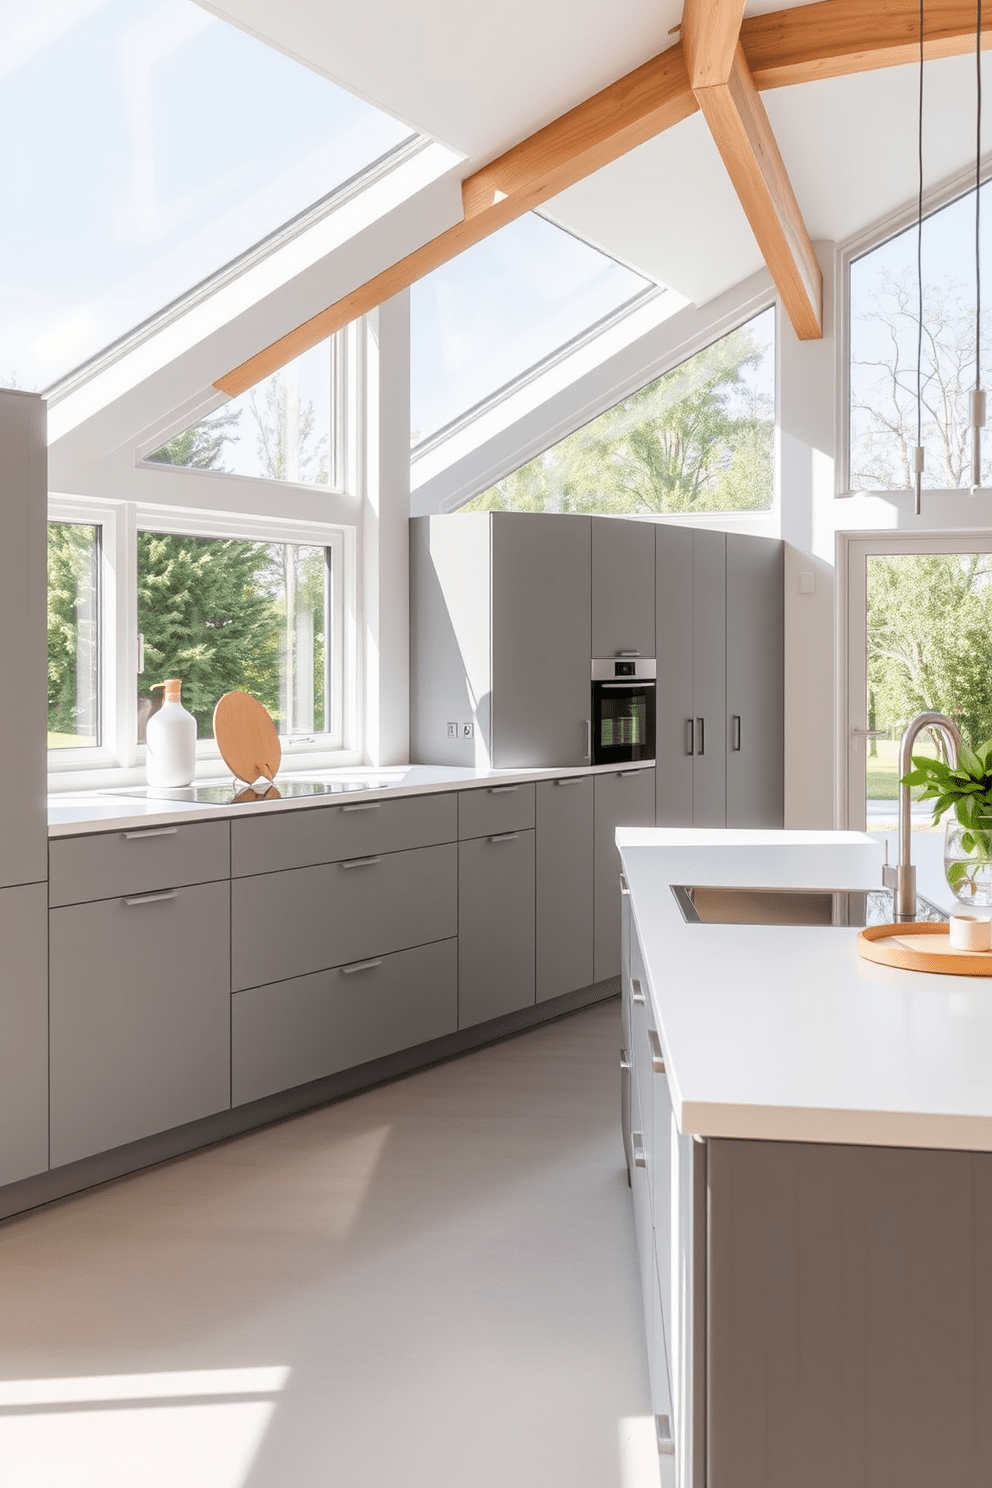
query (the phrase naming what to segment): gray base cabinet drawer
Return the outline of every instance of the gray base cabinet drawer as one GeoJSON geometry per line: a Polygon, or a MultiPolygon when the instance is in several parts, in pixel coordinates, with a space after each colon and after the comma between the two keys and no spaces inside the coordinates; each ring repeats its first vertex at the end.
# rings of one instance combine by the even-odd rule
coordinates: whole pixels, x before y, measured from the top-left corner
{"type": "Polygon", "coordinates": [[[405,852],[369,856],[278,873],[235,879],[232,884],[232,931],[233,989],[237,991],[448,938],[457,934],[457,848],[453,843],[405,852]]]}
{"type": "Polygon", "coordinates": [[[459,1027],[468,1027],[535,1002],[535,832],[525,832],[481,838],[459,843],[458,908],[459,959],[459,1027]]]}
{"type": "Polygon", "coordinates": [[[344,967],[238,993],[232,998],[232,1085],[234,1105],[242,1104],[449,1034],[457,1028],[457,941],[452,939],[344,967]]]}
{"type": "Polygon", "coordinates": [[[131,903],[120,899],[60,908],[50,912],[50,1034],[51,1166],[56,1167],[217,1112],[230,1105],[229,883],[203,884],[131,903]]]}
{"type": "Polygon", "coordinates": [[[99,900],[228,878],[230,871],[230,830],[228,821],[128,829],[88,836],[52,840],[50,844],[49,904],[59,906],[99,900]]]}
{"type": "Polygon", "coordinates": [[[458,834],[460,839],[474,838],[497,833],[533,829],[535,825],[535,783],[522,783],[513,785],[495,785],[462,791],[458,799],[458,834]]]}
{"type": "Polygon", "coordinates": [[[647,768],[595,775],[594,780],[595,837],[594,852],[595,884],[594,897],[594,979],[598,982],[621,974],[620,856],[615,844],[615,832],[618,827],[653,826],[655,817],[655,769],[647,768]]]}
{"type": "Polygon", "coordinates": [[[455,794],[412,796],[393,800],[363,801],[359,792],[355,798],[334,806],[292,811],[232,822],[232,874],[236,877],[310,866],[363,855],[397,852],[454,841],[457,834],[457,811],[455,794]]]}

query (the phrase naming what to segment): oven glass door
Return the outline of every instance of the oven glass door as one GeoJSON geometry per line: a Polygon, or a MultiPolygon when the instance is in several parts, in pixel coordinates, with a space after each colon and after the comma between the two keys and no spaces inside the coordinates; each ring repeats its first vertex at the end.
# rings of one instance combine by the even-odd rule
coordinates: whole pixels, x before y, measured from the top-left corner
{"type": "Polygon", "coordinates": [[[596,681],[593,685],[593,764],[623,763],[655,758],[655,684],[642,681],[632,681],[628,683],[596,681]]]}

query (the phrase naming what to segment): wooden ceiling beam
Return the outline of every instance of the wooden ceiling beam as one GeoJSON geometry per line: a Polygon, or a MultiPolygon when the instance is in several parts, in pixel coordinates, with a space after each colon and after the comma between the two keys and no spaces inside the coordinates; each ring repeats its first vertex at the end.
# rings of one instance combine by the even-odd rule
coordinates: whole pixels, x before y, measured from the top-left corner
{"type": "MultiPolygon", "coordinates": [[[[816,3],[748,18],[741,25],[741,41],[755,85],[761,90],[916,62],[919,56],[919,0],[882,0],[870,5],[863,0],[820,0],[816,3]]],[[[976,7],[972,0],[942,0],[924,6],[924,54],[927,59],[964,54],[975,49],[976,7]]],[[[992,48],[992,5],[983,13],[983,49],[992,48]]]]}
{"type": "Polygon", "coordinates": [[[515,219],[697,111],[681,44],[677,44],[563,115],[462,182],[463,220],[359,287],[225,375],[213,385],[233,397],[242,393],[305,351],[515,219]]]}
{"type": "Polygon", "coordinates": [[[740,40],[745,0],[684,0],[682,32],[687,68],[694,93],[797,335],[804,340],[822,337],[822,275],[795,194],[767,115],[756,88],[740,40]]]}
{"type": "MultiPolygon", "coordinates": [[[[511,221],[695,112],[697,106],[681,41],[516,146],[462,182],[464,220],[364,284],[218,380],[214,386],[234,397],[312,346],[511,221]]],[[[862,0],[820,0],[813,4],[743,20],[739,39],[753,89],[759,90],[912,62],[918,55],[919,0],[879,0],[871,7],[862,0]]],[[[737,92],[738,121],[716,122],[726,136],[727,151],[751,153],[760,165],[764,151],[774,150],[752,191],[778,203],[782,235],[793,242],[793,257],[808,282],[812,265],[803,273],[795,225],[781,197],[783,168],[762,106],[759,114],[736,61],[723,84],[737,92]]],[[[925,52],[928,58],[962,54],[974,47],[974,7],[970,0],[933,0],[925,10],[925,52]]],[[[739,9],[739,0],[710,0],[723,18],[739,9]]],[[[992,46],[992,4],[983,18],[983,46],[992,46]]],[[[727,44],[709,63],[719,71],[726,67],[727,44]]],[[[715,101],[710,114],[722,112],[715,101]]]]}

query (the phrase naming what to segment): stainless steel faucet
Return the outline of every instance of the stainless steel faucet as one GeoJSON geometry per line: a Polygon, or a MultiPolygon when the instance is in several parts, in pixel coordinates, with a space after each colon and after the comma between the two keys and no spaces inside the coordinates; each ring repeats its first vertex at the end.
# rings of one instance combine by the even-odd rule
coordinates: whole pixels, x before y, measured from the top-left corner
{"type": "Polygon", "coordinates": [[[911,920],[916,918],[916,871],[911,861],[911,796],[909,787],[900,782],[912,769],[912,749],[920,732],[929,727],[938,730],[945,738],[952,767],[957,765],[962,743],[961,735],[955,723],[947,716],[938,712],[925,712],[914,718],[903,733],[899,753],[899,859],[897,867],[893,869],[886,861],[882,877],[883,885],[894,888],[894,912],[896,920],[911,920]]]}

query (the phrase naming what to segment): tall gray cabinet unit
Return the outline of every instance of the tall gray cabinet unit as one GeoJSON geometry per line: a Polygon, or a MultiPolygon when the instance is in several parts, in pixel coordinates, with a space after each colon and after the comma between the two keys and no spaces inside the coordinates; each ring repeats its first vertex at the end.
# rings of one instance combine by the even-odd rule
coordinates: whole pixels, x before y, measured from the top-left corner
{"type": "Polygon", "coordinates": [[[516,768],[581,764],[587,759],[590,692],[590,519],[536,514],[486,513],[414,519],[411,523],[411,757],[422,762],[516,768]]]}
{"type": "Polygon", "coordinates": [[[602,658],[626,655],[654,656],[655,652],[655,545],[653,524],[593,516],[591,520],[592,602],[591,629],[591,656],[602,658]]]}
{"type": "Polygon", "coordinates": [[[657,527],[656,592],[658,677],[657,820],[659,825],[777,827],[783,823],[784,706],[783,691],[784,584],[782,543],[776,540],[669,526],[657,527]]]}
{"type": "Polygon", "coordinates": [[[42,745],[46,728],[46,546],[47,448],[44,398],[34,393],[4,390],[0,391],[0,503],[4,535],[0,550],[0,671],[11,712],[0,743],[0,772],[6,784],[0,815],[0,1184],[10,1183],[48,1168],[47,851],[45,754],[42,745]]]}

